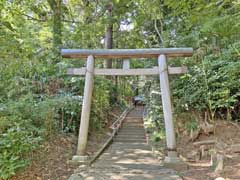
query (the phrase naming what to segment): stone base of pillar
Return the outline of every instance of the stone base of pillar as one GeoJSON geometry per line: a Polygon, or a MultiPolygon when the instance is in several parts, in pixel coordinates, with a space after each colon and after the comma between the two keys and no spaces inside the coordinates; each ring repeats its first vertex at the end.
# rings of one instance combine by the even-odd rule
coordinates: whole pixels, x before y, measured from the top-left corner
{"type": "Polygon", "coordinates": [[[168,151],[168,155],[165,157],[164,162],[165,163],[177,163],[181,161],[181,159],[177,156],[177,152],[175,151],[168,151]]]}
{"type": "Polygon", "coordinates": [[[74,157],[73,155],[72,161],[75,162],[81,163],[85,163],[89,161],[89,156],[84,155],[86,156],[82,155],[83,156],[78,155],[75,155],[74,157]]]}
{"type": "Polygon", "coordinates": [[[169,151],[168,154],[169,155],[165,157],[163,164],[163,166],[168,168],[173,169],[177,171],[183,171],[188,169],[188,165],[177,156],[177,152],[175,151],[169,151]]]}

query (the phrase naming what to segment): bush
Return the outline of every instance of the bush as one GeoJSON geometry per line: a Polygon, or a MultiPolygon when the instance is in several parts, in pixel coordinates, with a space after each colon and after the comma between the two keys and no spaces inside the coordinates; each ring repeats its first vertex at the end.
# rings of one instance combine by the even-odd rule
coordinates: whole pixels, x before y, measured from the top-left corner
{"type": "Polygon", "coordinates": [[[174,99],[177,109],[181,111],[192,110],[205,111],[209,113],[210,120],[216,117],[227,118],[240,119],[240,112],[238,108],[240,100],[240,92],[239,94],[240,84],[239,80],[240,74],[240,68],[239,55],[237,49],[240,49],[240,44],[237,43],[227,49],[223,49],[220,54],[215,54],[207,55],[202,59],[200,59],[201,63],[191,64],[189,66],[189,73],[185,75],[184,74],[181,78],[177,78],[172,82],[174,99]]]}
{"type": "Polygon", "coordinates": [[[3,133],[0,134],[0,177],[4,179],[6,179],[15,174],[16,170],[23,168],[29,163],[29,154],[38,146],[39,142],[42,139],[38,136],[35,136],[35,133],[32,131],[36,128],[34,128],[30,130],[23,126],[23,124],[14,124],[16,125],[8,129],[3,133]]]}

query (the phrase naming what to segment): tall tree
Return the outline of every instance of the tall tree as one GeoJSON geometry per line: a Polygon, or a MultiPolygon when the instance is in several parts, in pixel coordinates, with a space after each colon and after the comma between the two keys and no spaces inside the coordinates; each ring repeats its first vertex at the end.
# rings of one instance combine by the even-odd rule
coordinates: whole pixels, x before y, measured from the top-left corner
{"type": "Polygon", "coordinates": [[[53,39],[53,47],[55,50],[57,52],[62,44],[62,0],[48,0],[48,3],[51,8],[52,12],[52,17],[53,39]]]}
{"type": "MultiPolygon", "coordinates": [[[[112,17],[113,5],[114,4],[110,3],[108,4],[107,4],[108,20],[108,24],[105,26],[107,26],[105,36],[105,48],[108,49],[112,49],[113,47],[113,26],[112,17]]],[[[105,65],[103,65],[107,68],[112,68],[112,60],[110,59],[106,60],[105,61],[105,65]]]]}

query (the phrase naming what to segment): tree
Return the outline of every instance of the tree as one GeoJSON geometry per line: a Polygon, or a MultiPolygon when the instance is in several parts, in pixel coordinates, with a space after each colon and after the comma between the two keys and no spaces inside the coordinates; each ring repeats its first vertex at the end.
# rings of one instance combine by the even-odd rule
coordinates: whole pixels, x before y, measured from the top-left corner
{"type": "MultiPolygon", "coordinates": [[[[112,49],[113,47],[113,24],[112,17],[113,5],[114,4],[111,3],[107,4],[107,6],[106,10],[107,8],[108,20],[108,24],[106,26],[105,40],[104,41],[106,50],[107,49],[112,49]]],[[[105,67],[108,68],[112,68],[112,60],[110,59],[106,60],[105,61],[105,67]]]]}
{"type": "Polygon", "coordinates": [[[48,0],[48,3],[52,11],[52,23],[53,41],[53,47],[55,51],[55,52],[59,52],[60,48],[62,44],[62,0],[48,0]]]}

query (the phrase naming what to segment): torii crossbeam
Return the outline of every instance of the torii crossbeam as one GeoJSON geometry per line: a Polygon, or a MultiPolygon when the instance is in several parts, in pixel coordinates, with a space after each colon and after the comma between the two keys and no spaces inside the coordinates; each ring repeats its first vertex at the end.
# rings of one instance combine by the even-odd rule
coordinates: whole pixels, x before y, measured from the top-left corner
{"type": "Polygon", "coordinates": [[[86,148],[90,113],[92,93],[93,89],[93,85],[94,75],[112,75],[110,76],[121,75],[127,76],[132,75],[160,75],[160,84],[162,101],[164,117],[168,155],[165,159],[165,162],[172,163],[180,161],[177,156],[175,132],[174,131],[173,116],[171,100],[168,74],[178,74],[185,73],[188,69],[185,67],[167,67],[167,57],[187,57],[192,56],[193,52],[193,48],[155,48],[153,49],[98,49],[94,50],[84,49],[62,49],[61,52],[62,56],[66,58],[87,58],[87,63],[86,68],[74,68],[68,69],[68,75],[85,75],[85,82],[83,103],[82,105],[81,122],[79,132],[78,145],[77,150],[77,154],[75,157],[76,160],[83,160],[86,158],[85,153],[86,148]],[[94,58],[112,59],[117,58],[158,58],[158,67],[149,68],[141,69],[131,69],[127,68],[121,69],[100,69],[94,68],[94,58]]]}

